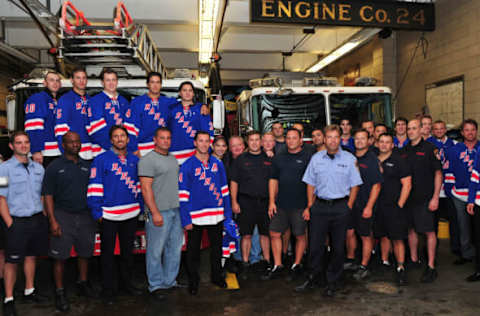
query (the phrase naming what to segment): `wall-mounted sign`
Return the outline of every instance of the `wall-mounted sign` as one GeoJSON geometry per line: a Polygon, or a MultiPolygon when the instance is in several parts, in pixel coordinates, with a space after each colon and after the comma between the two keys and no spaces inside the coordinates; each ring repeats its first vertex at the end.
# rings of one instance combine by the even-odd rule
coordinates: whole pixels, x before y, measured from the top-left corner
{"type": "Polygon", "coordinates": [[[435,11],[433,3],[420,3],[393,1],[339,0],[251,0],[251,21],[265,23],[288,23],[312,25],[360,26],[365,27],[374,27],[411,30],[432,31],[435,29],[435,11]]]}

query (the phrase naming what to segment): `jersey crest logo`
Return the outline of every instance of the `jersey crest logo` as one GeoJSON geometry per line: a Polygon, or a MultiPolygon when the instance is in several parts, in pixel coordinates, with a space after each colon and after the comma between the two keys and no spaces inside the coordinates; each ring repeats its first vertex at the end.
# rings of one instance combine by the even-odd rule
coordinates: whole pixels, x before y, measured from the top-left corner
{"type": "Polygon", "coordinates": [[[90,173],[90,178],[92,178],[92,179],[96,177],[96,167],[92,167],[94,168],[91,168],[90,173]]]}
{"type": "Polygon", "coordinates": [[[211,171],[213,172],[217,172],[218,170],[218,168],[217,163],[213,163],[211,171]]]}
{"type": "Polygon", "coordinates": [[[199,176],[201,173],[201,168],[196,168],[195,171],[195,176],[199,176]]]}
{"type": "Polygon", "coordinates": [[[111,102],[107,102],[105,105],[105,109],[108,109],[106,110],[111,109],[111,102]]]}
{"type": "Polygon", "coordinates": [[[131,117],[131,109],[128,109],[125,115],[128,119],[129,118],[131,117]]]}
{"type": "Polygon", "coordinates": [[[118,163],[114,163],[113,162],[111,171],[116,171],[118,168],[118,163]]]}
{"type": "Polygon", "coordinates": [[[76,110],[80,110],[82,107],[82,103],[81,102],[77,102],[75,106],[76,106],[76,110]]]}

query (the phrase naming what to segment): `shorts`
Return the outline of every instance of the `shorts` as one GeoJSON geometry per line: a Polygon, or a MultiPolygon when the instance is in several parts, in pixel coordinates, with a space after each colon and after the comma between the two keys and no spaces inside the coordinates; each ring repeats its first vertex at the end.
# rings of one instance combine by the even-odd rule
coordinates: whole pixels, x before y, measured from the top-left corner
{"type": "Polygon", "coordinates": [[[408,216],[408,225],[409,229],[414,229],[417,233],[436,232],[435,226],[436,220],[435,212],[430,211],[428,208],[429,201],[424,202],[414,203],[408,203],[405,208],[406,208],[408,216]]]}
{"type": "Polygon", "coordinates": [[[371,236],[373,231],[374,212],[372,212],[372,216],[371,217],[367,219],[362,217],[363,211],[363,209],[361,209],[354,207],[350,212],[349,210],[350,215],[349,215],[351,223],[352,228],[350,228],[350,224],[349,223],[348,229],[355,229],[356,233],[360,236],[366,237],[367,236],[371,236]]]}
{"type": "Polygon", "coordinates": [[[269,201],[265,198],[254,198],[246,196],[240,196],[239,201],[241,211],[237,218],[237,223],[239,226],[240,235],[243,236],[248,235],[252,235],[254,229],[257,224],[258,230],[260,235],[269,236],[269,219],[267,206],[269,201]]]}
{"type": "Polygon", "coordinates": [[[270,231],[281,233],[284,233],[287,229],[291,227],[294,236],[300,236],[305,235],[306,231],[307,223],[302,216],[304,209],[292,209],[288,210],[280,208],[277,208],[277,211],[271,219],[270,224],[270,231]]]}
{"type": "Polygon", "coordinates": [[[48,221],[42,212],[29,217],[12,217],[13,221],[12,225],[6,229],[5,258],[5,261],[9,263],[19,263],[27,256],[45,256],[48,252],[48,237],[49,233],[48,228],[48,221]]]}
{"type": "Polygon", "coordinates": [[[60,237],[51,236],[50,243],[49,256],[58,260],[64,260],[69,259],[73,245],[78,256],[84,258],[88,258],[93,255],[95,240],[96,224],[89,212],[70,213],[62,210],[55,210],[54,214],[62,233],[60,237]]]}
{"type": "Polygon", "coordinates": [[[386,205],[377,205],[374,222],[374,234],[376,238],[386,237],[391,240],[402,240],[408,238],[408,220],[407,211],[405,208],[401,208],[396,204],[390,204],[386,205]]]}

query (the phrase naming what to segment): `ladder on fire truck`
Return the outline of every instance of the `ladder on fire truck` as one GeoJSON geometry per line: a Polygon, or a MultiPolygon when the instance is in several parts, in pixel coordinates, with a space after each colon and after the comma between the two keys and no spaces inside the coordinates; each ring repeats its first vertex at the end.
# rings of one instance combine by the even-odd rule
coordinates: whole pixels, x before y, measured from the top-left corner
{"type": "Polygon", "coordinates": [[[9,0],[23,8],[34,20],[53,48],[52,52],[56,53],[60,70],[64,73],[65,65],[80,65],[85,67],[89,76],[99,76],[102,69],[107,67],[116,70],[121,77],[143,77],[149,72],[156,71],[166,78],[167,70],[161,58],[155,43],[146,25],[134,23],[123,2],[119,1],[116,7],[112,23],[93,23],[86,18],[82,11],[78,10],[70,1],[65,1],[62,5],[59,17],[53,14],[38,0],[9,0]],[[53,43],[52,37],[57,37],[57,43],[53,43]]]}

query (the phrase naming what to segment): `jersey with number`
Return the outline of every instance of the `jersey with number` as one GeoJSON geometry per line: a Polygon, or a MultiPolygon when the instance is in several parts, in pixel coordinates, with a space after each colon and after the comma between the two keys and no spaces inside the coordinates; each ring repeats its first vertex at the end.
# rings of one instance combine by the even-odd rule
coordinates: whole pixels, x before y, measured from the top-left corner
{"type": "Polygon", "coordinates": [[[57,102],[55,98],[50,94],[48,90],[44,90],[29,97],[24,105],[25,115],[24,130],[29,135],[31,146],[31,153],[41,152],[45,156],[58,156],[61,154],[59,148],[54,132],[55,122],[55,117],[57,102]]]}
{"type": "Polygon", "coordinates": [[[87,193],[87,202],[90,209],[95,220],[102,218],[114,221],[120,221],[129,219],[138,215],[143,209],[143,202],[137,168],[139,158],[129,152],[124,158],[119,156],[110,149],[95,158],[91,166],[90,177],[87,193]]]}
{"type": "Polygon", "coordinates": [[[73,89],[59,97],[56,113],[55,135],[61,152],[63,153],[62,140],[62,136],[69,131],[79,134],[81,143],[81,149],[79,154],[81,158],[88,160],[92,159],[92,144],[87,130],[88,122],[88,103],[90,98],[87,94],[83,95],[78,95],[73,89]]]}
{"type": "Polygon", "coordinates": [[[170,111],[168,127],[172,133],[172,142],[170,151],[177,159],[180,165],[187,159],[195,154],[195,147],[193,142],[197,131],[204,131],[209,132],[212,142],[213,140],[213,125],[209,115],[201,115],[201,109],[202,105],[201,103],[197,103],[186,110],[181,103],[177,103],[177,105],[170,111]]]}
{"type": "Polygon", "coordinates": [[[184,227],[190,224],[199,225],[214,225],[226,219],[228,220],[232,218],[229,190],[227,183],[225,170],[222,162],[211,155],[207,163],[202,162],[195,156],[191,156],[181,167],[179,173],[179,192],[180,210],[182,226],[184,227]]]}
{"type": "Polygon", "coordinates": [[[90,99],[88,108],[89,124],[87,129],[92,141],[92,151],[94,156],[95,156],[111,148],[111,143],[109,137],[109,131],[112,126],[117,125],[122,125],[127,129],[129,136],[128,151],[133,152],[137,150],[137,139],[139,132],[135,124],[134,116],[131,108],[128,102],[123,96],[111,97],[102,91],[90,99]]]}

